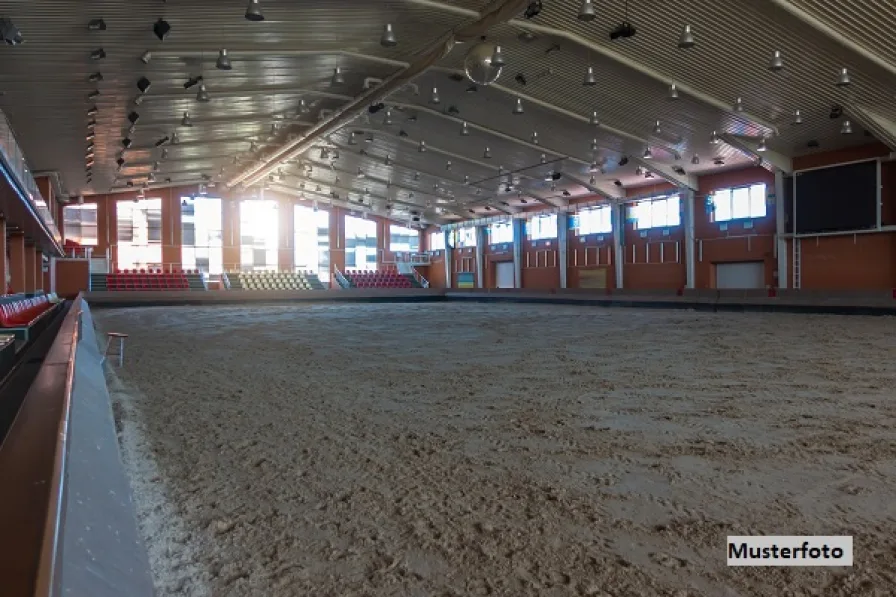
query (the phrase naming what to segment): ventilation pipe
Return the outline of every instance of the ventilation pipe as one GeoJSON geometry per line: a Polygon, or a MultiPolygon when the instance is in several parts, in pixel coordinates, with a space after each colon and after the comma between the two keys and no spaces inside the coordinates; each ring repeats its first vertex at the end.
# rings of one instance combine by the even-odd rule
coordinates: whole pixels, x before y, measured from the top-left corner
{"type": "Polygon", "coordinates": [[[333,116],[311,128],[302,138],[285,144],[260,165],[248,167],[227,181],[227,186],[232,187],[241,184],[250,185],[262,179],[282,163],[302,154],[314,145],[318,138],[331,134],[352,121],[371,104],[383,99],[403,86],[435,64],[452,50],[456,42],[472,41],[481,37],[492,27],[510,20],[528,6],[529,0],[504,0],[497,3],[487,12],[483,14],[476,20],[445,35],[408,65],[384,80],[382,84],[365,91],[347,105],[337,111],[333,116]]]}

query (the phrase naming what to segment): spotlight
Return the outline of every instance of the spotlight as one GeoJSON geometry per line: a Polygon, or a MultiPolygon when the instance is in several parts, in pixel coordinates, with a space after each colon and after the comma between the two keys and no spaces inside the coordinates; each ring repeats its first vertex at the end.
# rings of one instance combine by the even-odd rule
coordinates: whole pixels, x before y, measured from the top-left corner
{"type": "Polygon", "coordinates": [[[100,72],[96,72],[91,74],[88,76],[88,81],[92,83],[103,81],[103,76],[100,72]]]}
{"type": "Polygon", "coordinates": [[[344,76],[340,67],[335,67],[331,81],[331,85],[341,85],[345,84],[345,80],[344,76]]]}
{"type": "Polygon", "coordinates": [[[151,52],[147,50],[140,57],[140,61],[144,63],[144,64],[148,64],[151,60],[152,56],[151,52]]]}
{"type": "Polygon", "coordinates": [[[105,31],[107,28],[106,24],[102,18],[98,19],[94,19],[88,22],[88,30],[93,31],[105,31]]]}
{"type": "Polygon", "coordinates": [[[93,141],[95,138],[96,137],[95,132],[91,131],[86,136],[86,140],[89,141],[93,141]]]}
{"type": "Polygon", "coordinates": [[[688,49],[694,47],[695,41],[690,25],[685,25],[683,29],[679,39],[678,46],[681,49],[688,49]]]}
{"type": "Polygon", "coordinates": [[[155,147],[159,147],[163,145],[169,141],[169,137],[165,136],[155,142],[155,147]]]}
{"type": "Polygon", "coordinates": [[[624,166],[628,164],[629,160],[626,156],[624,156],[619,160],[618,164],[620,167],[624,166]]]}
{"type": "Polygon", "coordinates": [[[532,19],[539,15],[542,10],[543,6],[541,0],[532,0],[528,5],[524,15],[528,19],[532,19]]]}
{"type": "Polygon", "coordinates": [[[119,157],[118,159],[117,157],[116,163],[119,169],[124,166],[125,162],[125,161],[123,157],[119,157]]]}
{"type": "Polygon", "coordinates": [[[0,38],[8,45],[17,45],[23,43],[23,38],[17,27],[9,19],[3,18],[0,21],[0,38]]]}
{"type": "Polygon", "coordinates": [[[161,159],[166,159],[168,156],[168,148],[163,148],[160,155],[161,159]]]}
{"type": "Polygon", "coordinates": [[[102,60],[102,59],[106,58],[106,54],[103,48],[98,48],[90,53],[90,59],[96,61],[102,60]]]}
{"type": "Polygon", "coordinates": [[[264,20],[264,16],[261,9],[259,0],[250,0],[247,9],[245,13],[245,19],[254,22],[259,22],[264,20]]]}
{"type": "Polygon", "coordinates": [[[151,82],[145,76],[140,78],[137,82],[137,87],[141,94],[145,94],[151,86],[151,82]]]}
{"type": "Polygon", "coordinates": [[[524,86],[527,85],[527,79],[524,75],[523,73],[520,73],[515,76],[515,81],[519,84],[524,86]]]}
{"type": "Polygon", "coordinates": [[[136,125],[136,124],[140,118],[140,115],[135,111],[133,111],[128,114],[128,120],[132,125],[136,125]]]}
{"type": "Polygon", "coordinates": [[[132,144],[132,140],[130,138],[126,137],[124,138],[123,138],[121,142],[125,149],[129,148],[132,144]]]}
{"type": "Polygon", "coordinates": [[[160,18],[153,26],[153,31],[156,36],[163,42],[170,32],[171,28],[170,24],[165,20],[160,18]]]}
{"type": "Polygon", "coordinates": [[[596,17],[596,13],[593,5],[591,0],[583,0],[581,7],[578,14],[578,19],[582,21],[587,22],[593,21],[596,17]]]}
{"type": "Polygon", "coordinates": [[[94,100],[100,96],[100,92],[97,90],[95,90],[88,93],[87,98],[90,102],[94,100]]]}
{"type": "Polygon", "coordinates": [[[219,55],[216,62],[216,68],[220,70],[232,70],[232,65],[230,60],[226,49],[222,49],[219,51],[219,55]]]}
{"type": "Polygon", "coordinates": [[[93,116],[97,114],[98,113],[98,109],[96,106],[92,106],[92,107],[88,109],[87,114],[89,116],[93,116]]]}
{"type": "Polygon", "coordinates": [[[94,129],[96,125],[96,120],[94,119],[90,119],[87,124],[87,128],[90,130],[92,130],[94,129]]]}
{"type": "Polygon", "coordinates": [[[199,90],[197,93],[196,100],[204,103],[210,101],[210,97],[208,92],[204,83],[199,85],[199,90]]]}
{"type": "Polygon", "coordinates": [[[181,123],[182,126],[187,127],[192,127],[193,123],[191,117],[190,117],[188,112],[184,112],[183,117],[181,123]]]}
{"type": "Polygon", "coordinates": [[[618,180],[614,180],[614,185],[620,187],[622,186],[622,182],[621,181],[617,179],[618,180]]]}

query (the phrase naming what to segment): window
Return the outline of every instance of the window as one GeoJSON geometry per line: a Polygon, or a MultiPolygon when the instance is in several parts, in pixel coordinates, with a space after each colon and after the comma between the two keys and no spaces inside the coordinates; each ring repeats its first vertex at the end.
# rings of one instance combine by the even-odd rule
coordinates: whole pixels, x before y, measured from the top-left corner
{"type": "Polygon", "coordinates": [[[508,221],[509,222],[499,222],[490,224],[487,230],[489,241],[488,239],[489,244],[512,243],[513,241],[513,223],[508,221]]]}
{"type": "Polygon", "coordinates": [[[278,253],[279,231],[278,204],[275,200],[243,200],[240,204],[240,270],[245,271],[278,271],[278,253]]]}
{"type": "Polygon", "coordinates": [[[392,224],[390,227],[390,250],[393,252],[410,252],[415,253],[419,252],[420,244],[420,235],[418,230],[398,225],[392,224]]]}
{"type": "Polygon", "coordinates": [[[766,195],[766,184],[756,184],[751,186],[745,187],[719,189],[710,196],[713,207],[713,221],[720,222],[741,219],[761,218],[767,216],[766,195]]]}
{"type": "Polygon", "coordinates": [[[557,218],[556,213],[547,215],[535,216],[526,223],[527,237],[530,241],[556,238],[558,233],[557,218]]]}
{"type": "Polygon", "coordinates": [[[430,232],[429,237],[429,251],[445,251],[445,233],[440,230],[438,231],[430,232]]]}
{"type": "Polygon", "coordinates": [[[634,220],[636,229],[642,230],[646,229],[677,226],[681,224],[680,203],[680,198],[677,194],[672,196],[655,198],[636,202],[630,208],[629,212],[630,218],[634,220]]]}
{"type": "Polygon", "coordinates": [[[612,233],[612,211],[611,207],[607,205],[581,209],[575,216],[575,227],[577,236],[583,236],[593,234],[608,234],[612,233]]]}
{"type": "Polygon", "coordinates": [[[295,269],[299,271],[305,271],[309,270],[317,274],[321,281],[328,283],[330,278],[329,233],[329,212],[316,210],[307,206],[295,205],[294,210],[295,252],[294,250],[295,269]]]}
{"type": "Polygon", "coordinates": [[[97,204],[84,204],[82,205],[72,205],[63,207],[63,227],[65,240],[73,242],[83,246],[94,246],[98,244],[97,212],[97,204]]]}
{"type": "Polygon", "coordinates": [[[367,270],[376,270],[377,256],[377,227],[375,221],[345,215],[345,263],[346,269],[367,270]]]}
{"type": "Polygon", "coordinates": [[[161,198],[119,201],[116,204],[117,236],[117,267],[127,269],[162,268],[161,217],[161,198]]]}
{"type": "Polygon", "coordinates": [[[196,269],[211,274],[223,274],[222,225],[222,202],[220,198],[201,197],[181,197],[182,254],[182,266],[187,269],[196,269]]]}
{"type": "Polygon", "coordinates": [[[476,229],[473,227],[468,227],[466,228],[459,228],[454,231],[455,248],[476,247],[476,229]]]}

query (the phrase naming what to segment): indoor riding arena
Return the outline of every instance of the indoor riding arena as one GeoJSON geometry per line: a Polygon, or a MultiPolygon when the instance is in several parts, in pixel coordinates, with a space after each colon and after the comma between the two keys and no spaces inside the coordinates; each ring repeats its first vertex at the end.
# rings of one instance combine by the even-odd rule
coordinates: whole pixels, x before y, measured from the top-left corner
{"type": "Polygon", "coordinates": [[[896,149],[896,13],[871,0],[684,0],[670,4],[639,0],[225,0],[46,2],[0,1],[0,270],[7,287],[0,300],[0,597],[889,597],[896,585],[896,149]]]}

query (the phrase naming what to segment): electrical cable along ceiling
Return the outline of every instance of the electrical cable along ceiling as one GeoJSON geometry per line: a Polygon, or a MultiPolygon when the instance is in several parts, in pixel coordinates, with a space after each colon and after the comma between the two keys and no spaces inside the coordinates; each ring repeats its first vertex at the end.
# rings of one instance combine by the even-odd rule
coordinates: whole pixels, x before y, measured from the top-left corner
{"type": "Polygon", "coordinates": [[[560,206],[581,195],[623,196],[625,187],[652,187],[660,182],[691,186],[696,174],[759,163],[786,169],[792,156],[873,142],[869,130],[886,142],[896,142],[895,37],[882,26],[895,18],[883,4],[862,0],[846,3],[818,0],[648,2],[644,0],[316,0],[301,3],[282,0],[77,1],[6,2],[0,15],[0,108],[7,114],[34,170],[57,171],[69,194],[198,183],[254,190],[264,185],[317,201],[333,200],[395,216],[447,221],[488,213],[512,213],[533,205],[560,206]],[[871,44],[856,15],[879,35],[871,44]]]}

